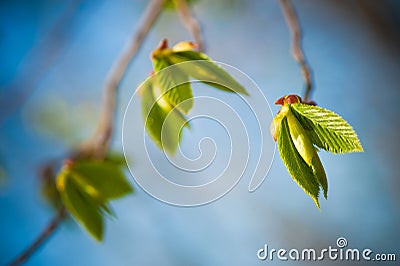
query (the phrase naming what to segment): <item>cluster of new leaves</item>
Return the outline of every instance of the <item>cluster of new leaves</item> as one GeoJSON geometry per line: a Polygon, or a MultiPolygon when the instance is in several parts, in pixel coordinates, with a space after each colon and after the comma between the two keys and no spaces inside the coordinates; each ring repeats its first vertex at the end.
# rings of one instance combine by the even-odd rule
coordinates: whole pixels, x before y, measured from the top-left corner
{"type": "Polygon", "coordinates": [[[172,48],[168,48],[167,41],[163,40],[160,45],[152,54],[154,70],[154,75],[141,85],[142,101],[142,113],[144,118],[146,130],[155,143],[162,149],[171,154],[175,153],[180,141],[182,127],[190,127],[185,115],[193,108],[193,96],[191,86],[191,79],[197,80],[218,89],[230,92],[234,92],[248,95],[247,91],[235,79],[203,53],[194,50],[197,46],[190,42],[183,42],[179,43],[172,48]],[[179,63],[191,62],[190,66],[179,63]],[[172,69],[168,67],[175,65],[172,69]]]}
{"type": "Polygon", "coordinates": [[[271,123],[271,133],[275,141],[278,141],[278,147],[281,157],[291,176],[305,192],[311,196],[318,208],[320,208],[318,200],[319,192],[321,187],[325,198],[327,198],[328,184],[325,172],[317,153],[317,147],[333,153],[339,153],[362,152],[363,148],[356,134],[350,125],[338,115],[333,112],[317,106],[302,103],[300,97],[295,95],[288,95],[277,100],[276,104],[284,105],[271,123]]]}
{"type": "Polygon", "coordinates": [[[80,160],[78,161],[67,161],[62,168],[56,179],[56,184],[57,190],[64,205],[70,213],[96,240],[101,241],[103,237],[104,227],[104,219],[106,215],[113,216],[113,212],[109,204],[110,200],[118,199],[134,191],[130,184],[126,179],[124,173],[125,162],[117,160],[105,160],[101,161],[95,160],[80,160]]]}

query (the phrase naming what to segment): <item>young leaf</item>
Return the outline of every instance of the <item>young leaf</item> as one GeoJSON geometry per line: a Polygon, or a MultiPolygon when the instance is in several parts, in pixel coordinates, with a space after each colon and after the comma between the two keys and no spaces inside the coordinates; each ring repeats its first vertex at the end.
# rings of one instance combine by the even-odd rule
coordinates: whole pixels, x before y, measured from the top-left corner
{"type": "Polygon", "coordinates": [[[143,96],[142,105],[142,112],[145,123],[146,130],[157,145],[171,154],[175,153],[180,141],[182,126],[190,127],[184,115],[188,113],[193,107],[193,97],[190,82],[191,77],[219,89],[227,91],[240,93],[248,95],[247,90],[221,67],[212,62],[205,54],[193,50],[197,46],[190,42],[183,42],[179,43],[172,48],[168,48],[167,39],[163,39],[158,48],[153,51],[152,56],[155,75],[151,81],[146,81],[142,86],[140,90],[143,96]],[[193,64],[178,64],[189,61],[193,64]],[[177,67],[169,68],[169,66],[177,64],[177,67]]]}
{"type": "Polygon", "coordinates": [[[118,152],[109,152],[104,159],[105,162],[108,163],[116,165],[121,167],[125,167],[126,165],[126,163],[124,155],[118,152]]]}
{"type": "Polygon", "coordinates": [[[288,95],[278,99],[275,104],[283,105],[271,124],[271,134],[275,141],[278,139],[278,148],[282,158],[290,174],[298,183],[314,200],[319,208],[318,199],[315,188],[315,180],[317,185],[322,187],[324,193],[324,197],[327,198],[328,183],[325,172],[314,145],[334,153],[351,152],[362,151],[362,146],[356,134],[349,124],[336,114],[326,109],[309,104],[304,104],[299,96],[295,95],[288,95]],[[312,172],[314,179],[310,176],[312,172]],[[304,180],[308,180],[309,184],[304,180]]]}
{"type": "Polygon", "coordinates": [[[281,122],[278,134],[278,149],[282,159],[291,176],[297,183],[313,200],[318,208],[321,208],[318,201],[319,189],[319,183],[316,178],[312,169],[303,159],[297,150],[291,138],[290,133],[288,122],[286,117],[284,117],[281,122]]]}
{"type": "Polygon", "coordinates": [[[325,171],[318,155],[316,153],[316,156],[314,156],[311,163],[311,167],[315,176],[316,176],[317,180],[319,184],[322,188],[325,199],[327,199],[328,191],[328,183],[325,171]]]}
{"type": "Polygon", "coordinates": [[[286,116],[289,127],[289,131],[293,142],[298,152],[306,163],[311,167],[316,178],[319,184],[323,188],[324,197],[327,198],[327,194],[328,186],[326,175],[321,162],[316,151],[316,149],[313,145],[306,132],[296,118],[289,109],[286,116]]]}
{"type": "Polygon", "coordinates": [[[153,55],[153,59],[152,59],[154,71],[156,73],[163,69],[168,67],[169,66],[173,64],[168,60],[169,59],[165,56],[161,56],[155,57],[153,55]]]}
{"type": "Polygon", "coordinates": [[[60,193],[61,198],[65,206],[75,219],[97,240],[100,241],[103,239],[104,225],[102,214],[101,205],[104,205],[104,203],[100,204],[92,199],[86,192],[81,190],[80,186],[75,182],[71,172],[68,170],[62,170],[57,179],[57,187],[60,193]]]}
{"type": "Polygon", "coordinates": [[[186,51],[178,51],[170,54],[169,60],[175,64],[183,62],[191,61],[193,63],[188,67],[187,65],[183,65],[182,68],[186,74],[206,84],[218,89],[229,92],[235,92],[240,93],[245,95],[249,95],[243,86],[239,83],[229,74],[221,67],[214,63],[209,57],[202,53],[195,51],[190,50],[186,51]]]}
{"type": "Polygon", "coordinates": [[[146,129],[153,141],[161,148],[172,154],[175,153],[180,141],[181,131],[184,126],[188,126],[188,123],[185,117],[175,108],[171,109],[171,107],[162,103],[160,96],[158,100],[154,97],[152,84],[148,81],[143,85],[142,98],[142,113],[146,129]]]}
{"type": "Polygon", "coordinates": [[[100,161],[90,160],[86,161],[67,162],[56,178],[56,186],[64,205],[72,215],[96,240],[101,241],[103,237],[104,225],[104,214],[114,216],[114,213],[108,204],[110,200],[122,197],[133,191],[131,185],[125,178],[123,174],[122,165],[108,160],[100,161]]]}
{"type": "Polygon", "coordinates": [[[71,168],[72,173],[80,178],[78,182],[83,186],[81,187],[86,189],[88,193],[95,197],[96,196],[105,201],[122,197],[133,192],[133,188],[126,179],[120,166],[115,164],[101,161],[81,161],[75,163],[71,168]]]}
{"type": "Polygon", "coordinates": [[[159,93],[155,97],[162,96],[168,103],[172,108],[175,107],[180,111],[185,114],[186,114],[192,109],[193,105],[193,98],[192,91],[189,79],[189,76],[184,73],[178,69],[174,68],[173,70],[167,69],[156,73],[157,85],[159,85],[155,88],[159,88],[159,93]]]}
{"type": "Polygon", "coordinates": [[[192,50],[197,46],[190,42],[183,42],[179,43],[172,48],[168,48],[168,44],[165,38],[156,50],[153,51],[152,56],[154,68],[156,72],[168,66],[185,62],[194,62],[190,66],[186,65],[179,65],[183,73],[200,81],[221,90],[240,93],[248,96],[248,93],[243,86],[239,83],[228,73],[224,69],[213,62],[208,56],[203,53],[192,50]]]}
{"type": "MultiPolygon", "coordinates": [[[[168,104],[172,107],[176,107],[182,112],[186,114],[190,111],[193,106],[193,97],[190,83],[189,76],[185,73],[176,68],[172,70],[167,68],[173,64],[169,59],[168,56],[171,53],[169,49],[163,48],[162,47],[157,49],[153,53],[153,62],[154,70],[158,84],[159,92],[168,104]]],[[[164,46],[167,44],[162,44],[160,45],[164,46]]]]}
{"type": "MultiPolygon", "coordinates": [[[[274,116],[272,123],[271,121],[270,130],[271,135],[276,143],[278,136],[281,123],[283,118],[286,116],[287,110],[281,110],[285,108],[283,106],[282,108],[275,117],[274,116]]],[[[287,109],[286,107],[285,109],[287,109]]]]}
{"type": "Polygon", "coordinates": [[[184,42],[180,42],[173,46],[172,49],[173,52],[177,52],[184,51],[193,50],[199,47],[198,46],[198,45],[192,42],[186,41],[182,41],[184,42]]]}
{"type": "Polygon", "coordinates": [[[312,142],[317,146],[330,152],[336,153],[362,152],[363,149],[357,136],[352,127],[343,119],[338,115],[326,109],[316,106],[299,103],[290,105],[296,117],[305,128],[308,129],[308,134],[312,142]]]}
{"type": "Polygon", "coordinates": [[[303,128],[291,111],[289,109],[286,116],[289,127],[290,134],[293,142],[296,148],[296,149],[302,157],[305,162],[309,165],[311,165],[313,157],[317,155],[315,149],[303,128]]]}

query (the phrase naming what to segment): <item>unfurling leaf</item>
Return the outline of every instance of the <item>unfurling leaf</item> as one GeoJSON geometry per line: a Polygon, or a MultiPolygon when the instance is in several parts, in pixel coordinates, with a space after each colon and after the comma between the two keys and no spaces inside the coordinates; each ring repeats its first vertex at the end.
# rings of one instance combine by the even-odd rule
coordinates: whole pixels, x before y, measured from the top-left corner
{"type": "Polygon", "coordinates": [[[313,145],[306,132],[293,114],[289,110],[286,117],[288,122],[290,135],[293,142],[297,150],[307,165],[311,167],[313,173],[318,183],[323,189],[324,197],[327,198],[327,193],[328,187],[326,175],[316,151],[316,149],[313,145]]]}
{"type": "Polygon", "coordinates": [[[106,201],[112,199],[116,199],[124,196],[132,192],[133,190],[130,184],[126,179],[120,166],[113,164],[101,161],[95,161],[82,161],[78,163],[75,163],[72,169],[73,173],[79,177],[79,181],[82,185],[82,187],[88,190],[88,194],[92,194],[93,197],[99,197],[101,200],[106,201]]]}
{"type": "Polygon", "coordinates": [[[73,174],[67,171],[62,171],[58,177],[57,186],[60,192],[61,198],[66,208],[79,223],[97,240],[100,241],[103,239],[104,225],[101,208],[101,206],[105,203],[101,202],[97,202],[89,195],[81,187],[79,183],[76,178],[74,178],[73,174]]]}
{"type": "Polygon", "coordinates": [[[154,86],[150,84],[151,80],[149,80],[143,85],[142,92],[142,112],[146,130],[155,143],[162,149],[171,154],[175,153],[180,141],[182,128],[189,125],[186,119],[177,108],[173,108],[163,101],[162,96],[159,96],[157,100],[153,93],[155,85],[154,86]]]}
{"type": "Polygon", "coordinates": [[[244,95],[248,95],[248,93],[243,86],[239,83],[228,73],[221,67],[216,64],[205,54],[193,49],[196,48],[196,44],[189,42],[183,42],[179,43],[172,48],[168,48],[167,41],[164,39],[156,50],[152,54],[154,68],[156,72],[168,66],[185,62],[193,62],[194,64],[187,67],[184,65],[180,68],[186,75],[221,90],[232,92],[240,93],[244,95]],[[206,61],[208,63],[202,63],[202,61],[206,61]]]}
{"type": "Polygon", "coordinates": [[[149,135],[159,147],[167,152],[172,154],[176,151],[180,141],[182,128],[187,127],[189,128],[189,124],[185,117],[193,107],[193,96],[191,87],[190,78],[196,79],[215,88],[230,92],[234,92],[248,95],[247,90],[221,67],[211,61],[211,59],[201,52],[195,51],[196,45],[190,42],[182,42],[169,49],[165,38],[156,50],[153,51],[152,56],[154,71],[154,75],[141,85],[140,90],[143,98],[142,103],[142,112],[146,129],[149,135]],[[191,64],[179,64],[185,62],[191,62],[191,64]],[[168,67],[176,64],[177,67],[171,68],[168,67]]]}
{"type": "Polygon", "coordinates": [[[362,152],[363,149],[357,136],[352,127],[338,115],[330,111],[320,107],[303,104],[295,104],[291,106],[296,116],[308,131],[308,133],[313,143],[320,148],[333,153],[339,153],[362,152]]]}
{"type": "Polygon", "coordinates": [[[280,129],[278,135],[278,148],[282,159],[284,163],[290,174],[293,178],[304,191],[314,200],[315,204],[319,207],[318,197],[319,193],[319,185],[311,168],[302,158],[292,141],[289,130],[288,122],[286,117],[281,120],[280,129]]]}
{"type": "Polygon", "coordinates": [[[193,107],[193,97],[188,75],[181,71],[174,69],[173,73],[167,69],[160,72],[156,72],[157,74],[155,78],[157,82],[153,88],[153,92],[156,98],[161,97],[168,103],[169,107],[172,108],[176,107],[180,111],[186,115],[193,107]]]}
{"type": "Polygon", "coordinates": [[[72,215],[96,240],[101,241],[103,237],[104,227],[104,214],[113,215],[113,212],[109,205],[109,201],[122,197],[134,191],[131,186],[125,178],[121,164],[105,160],[105,161],[86,160],[86,161],[67,162],[63,167],[61,171],[56,178],[56,185],[62,201],[66,208],[72,215]]]}
{"type": "Polygon", "coordinates": [[[117,166],[123,167],[126,166],[126,161],[124,156],[125,155],[115,151],[112,151],[108,153],[104,159],[105,162],[108,163],[113,164],[117,166]]]}
{"type": "Polygon", "coordinates": [[[328,184],[325,172],[317,153],[317,147],[321,148],[334,153],[359,152],[363,151],[361,144],[356,134],[350,125],[338,115],[326,109],[316,106],[302,103],[300,97],[295,95],[288,95],[277,100],[276,104],[284,105],[271,123],[271,134],[275,141],[278,141],[278,149],[285,165],[292,177],[314,201],[319,209],[318,194],[321,186],[325,198],[327,198],[328,184]]]}
{"type": "Polygon", "coordinates": [[[178,51],[171,54],[170,59],[174,64],[190,61],[194,63],[189,67],[183,66],[182,68],[187,74],[195,79],[213,87],[224,91],[240,93],[244,95],[248,95],[248,93],[242,85],[240,84],[230,75],[222,68],[213,62],[209,57],[202,53],[195,51],[190,50],[186,51],[178,51]],[[207,63],[203,63],[204,60],[207,63]]]}

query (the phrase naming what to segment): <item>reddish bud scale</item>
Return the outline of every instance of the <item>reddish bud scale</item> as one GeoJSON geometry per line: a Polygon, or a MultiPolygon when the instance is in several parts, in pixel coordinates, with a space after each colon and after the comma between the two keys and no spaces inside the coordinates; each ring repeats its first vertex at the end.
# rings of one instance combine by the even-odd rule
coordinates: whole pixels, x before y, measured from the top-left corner
{"type": "Polygon", "coordinates": [[[164,38],[160,43],[158,49],[163,50],[168,48],[168,42],[166,38],[164,38]]]}
{"type": "Polygon", "coordinates": [[[313,100],[309,100],[305,101],[301,99],[301,97],[297,95],[292,94],[290,95],[284,96],[278,99],[275,103],[276,105],[293,104],[301,103],[315,106],[317,105],[313,100]]]}
{"type": "Polygon", "coordinates": [[[290,94],[292,95],[288,95],[280,98],[274,103],[277,104],[281,105],[288,104],[292,104],[301,103],[301,97],[297,96],[298,95],[290,94]]]}
{"type": "Polygon", "coordinates": [[[67,159],[63,161],[63,168],[69,169],[72,168],[75,162],[74,161],[70,159],[67,159]]]}
{"type": "Polygon", "coordinates": [[[162,53],[162,51],[168,48],[168,43],[167,39],[163,39],[160,43],[158,47],[151,53],[151,58],[152,60],[159,57],[162,53]]]}

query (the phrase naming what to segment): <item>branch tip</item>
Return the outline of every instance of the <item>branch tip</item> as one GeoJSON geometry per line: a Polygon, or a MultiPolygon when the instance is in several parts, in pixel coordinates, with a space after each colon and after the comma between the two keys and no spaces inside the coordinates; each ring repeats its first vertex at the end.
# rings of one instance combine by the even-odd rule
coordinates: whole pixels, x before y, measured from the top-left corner
{"type": "Polygon", "coordinates": [[[309,101],[310,94],[312,90],[312,82],[311,69],[307,62],[302,46],[302,34],[300,25],[295,11],[290,1],[291,0],[280,0],[281,7],[287,24],[289,29],[291,33],[292,40],[291,53],[293,57],[298,63],[300,66],[305,85],[305,90],[303,98],[305,102],[309,101]]]}

